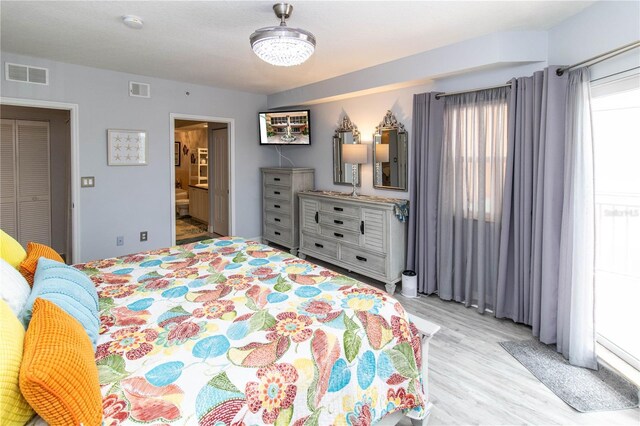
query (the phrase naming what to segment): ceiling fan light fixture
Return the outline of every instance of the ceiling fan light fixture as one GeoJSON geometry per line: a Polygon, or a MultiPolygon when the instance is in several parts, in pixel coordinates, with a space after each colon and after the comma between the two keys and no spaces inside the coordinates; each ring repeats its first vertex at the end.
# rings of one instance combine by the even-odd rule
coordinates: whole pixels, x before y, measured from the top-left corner
{"type": "Polygon", "coordinates": [[[301,29],[286,27],[286,20],[291,14],[293,7],[286,3],[278,3],[273,6],[274,12],[281,21],[279,26],[261,28],[255,31],[250,37],[250,44],[255,54],[264,61],[272,65],[279,66],[295,66],[303,63],[314,53],[316,42],[315,38],[312,33],[301,29]]]}

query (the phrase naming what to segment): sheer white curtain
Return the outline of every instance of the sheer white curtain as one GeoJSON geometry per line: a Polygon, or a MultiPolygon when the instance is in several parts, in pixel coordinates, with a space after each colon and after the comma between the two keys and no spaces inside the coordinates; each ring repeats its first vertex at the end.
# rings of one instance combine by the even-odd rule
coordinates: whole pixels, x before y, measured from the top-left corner
{"type": "Polygon", "coordinates": [[[557,348],[572,364],[597,369],[595,351],[594,302],[594,241],[595,228],[594,215],[594,178],[593,143],[591,117],[590,73],[588,67],[569,72],[566,111],[564,175],[564,193],[560,250],[558,299],[557,348]]]}
{"type": "Polygon", "coordinates": [[[444,138],[440,163],[441,173],[438,202],[437,264],[439,296],[443,299],[464,302],[467,307],[476,303],[480,312],[494,308],[495,303],[500,237],[500,227],[507,147],[507,99],[510,89],[506,87],[446,97],[444,116],[444,138]]]}

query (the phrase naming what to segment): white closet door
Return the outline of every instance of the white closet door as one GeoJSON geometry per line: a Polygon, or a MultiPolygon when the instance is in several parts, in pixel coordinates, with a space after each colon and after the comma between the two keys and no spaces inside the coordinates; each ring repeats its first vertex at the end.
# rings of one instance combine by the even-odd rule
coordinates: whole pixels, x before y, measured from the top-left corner
{"type": "Polygon", "coordinates": [[[18,241],[25,246],[30,240],[51,246],[50,178],[49,163],[49,122],[25,121],[16,121],[16,132],[18,167],[18,241]]]}
{"type": "Polygon", "coordinates": [[[2,119],[0,122],[0,228],[17,240],[17,237],[17,199],[16,176],[15,121],[2,119]]]}

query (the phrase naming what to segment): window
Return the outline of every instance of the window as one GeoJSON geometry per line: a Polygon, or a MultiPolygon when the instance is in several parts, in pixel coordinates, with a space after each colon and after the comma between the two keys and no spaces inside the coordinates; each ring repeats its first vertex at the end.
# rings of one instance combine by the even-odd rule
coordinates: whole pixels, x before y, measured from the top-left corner
{"type": "Polygon", "coordinates": [[[456,213],[462,213],[465,218],[481,219],[489,221],[496,221],[501,213],[507,153],[507,101],[506,92],[493,98],[484,99],[480,97],[469,102],[447,104],[445,111],[445,148],[450,156],[453,188],[462,184],[461,199],[457,206],[456,213]]]}
{"type": "Polygon", "coordinates": [[[629,77],[592,85],[592,100],[595,176],[596,254],[595,263],[596,311],[596,329],[598,342],[636,369],[640,369],[640,340],[637,336],[637,326],[640,322],[638,303],[640,299],[640,176],[638,172],[640,159],[640,73],[629,77]]]}

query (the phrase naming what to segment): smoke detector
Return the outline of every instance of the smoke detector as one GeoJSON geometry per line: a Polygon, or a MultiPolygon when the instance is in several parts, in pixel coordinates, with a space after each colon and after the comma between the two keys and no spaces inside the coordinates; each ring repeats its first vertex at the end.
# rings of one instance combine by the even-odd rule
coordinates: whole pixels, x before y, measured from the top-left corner
{"type": "Polygon", "coordinates": [[[142,29],[143,27],[143,22],[141,18],[134,15],[126,15],[122,17],[122,18],[124,25],[130,28],[135,29],[142,29]]]}

